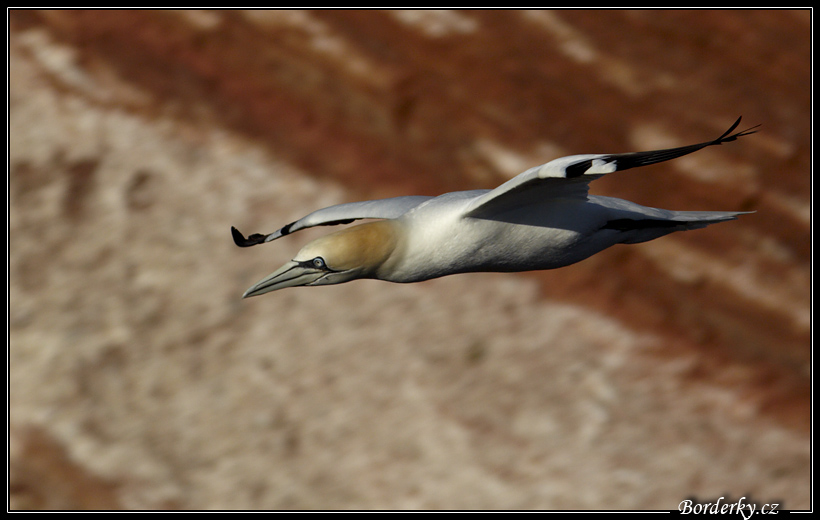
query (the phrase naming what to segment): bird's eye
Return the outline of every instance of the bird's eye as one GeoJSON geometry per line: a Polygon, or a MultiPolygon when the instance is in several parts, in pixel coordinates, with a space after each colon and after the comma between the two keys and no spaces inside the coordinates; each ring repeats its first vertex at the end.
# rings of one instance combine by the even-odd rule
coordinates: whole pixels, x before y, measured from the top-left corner
{"type": "Polygon", "coordinates": [[[313,266],[318,269],[324,269],[326,265],[324,260],[320,257],[315,257],[312,261],[313,266]]]}

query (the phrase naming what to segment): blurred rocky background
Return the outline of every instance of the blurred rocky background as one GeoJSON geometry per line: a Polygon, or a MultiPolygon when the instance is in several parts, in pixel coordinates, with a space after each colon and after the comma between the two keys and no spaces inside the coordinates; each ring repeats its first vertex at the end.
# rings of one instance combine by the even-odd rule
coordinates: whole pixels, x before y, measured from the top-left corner
{"type": "Polygon", "coordinates": [[[14,509],[675,509],[684,498],[752,500],[797,510],[810,507],[810,199],[811,60],[810,11],[83,11],[11,10],[9,14],[9,345],[10,507],[14,509]],[[758,134],[669,163],[621,173],[595,182],[591,191],[670,209],[757,211],[739,220],[634,246],[618,246],[569,268],[539,273],[463,275],[407,286],[365,280],[335,287],[290,289],[244,301],[241,293],[327,229],[309,230],[254,249],[236,249],[228,229],[267,233],[320,207],[352,200],[492,187],[529,167],[565,154],[623,152],[684,145],[717,137],[741,114],[741,129],[761,123],[758,134]]]}

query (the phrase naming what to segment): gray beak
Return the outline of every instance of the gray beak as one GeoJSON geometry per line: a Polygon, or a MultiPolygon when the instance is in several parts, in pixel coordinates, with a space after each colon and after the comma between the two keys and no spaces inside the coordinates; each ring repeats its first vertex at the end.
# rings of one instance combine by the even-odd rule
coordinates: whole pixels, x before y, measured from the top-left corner
{"type": "Polygon", "coordinates": [[[328,273],[324,270],[307,267],[302,263],[290,261],[274,272],[251,287],[243,294],[243,298],[260,295],[269,292],[284,288],[290,287],[307,285],[317,280],[328,273]]]}

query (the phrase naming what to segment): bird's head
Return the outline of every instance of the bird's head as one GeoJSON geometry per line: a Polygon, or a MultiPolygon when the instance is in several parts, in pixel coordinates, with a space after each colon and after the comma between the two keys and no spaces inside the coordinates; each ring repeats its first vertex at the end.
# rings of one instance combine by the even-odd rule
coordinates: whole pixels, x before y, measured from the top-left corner
{"type": "Polygon", "coordinates": [[[243,298],[262,294],[287,287],[329,285],[342,283],[356,279],[376,277],[377,271],[395,250],[397,242],[396,221],[382,220],[359,225],[318,238],[304,246],[293,259],[250,288],[244,293],[243,298]]]}

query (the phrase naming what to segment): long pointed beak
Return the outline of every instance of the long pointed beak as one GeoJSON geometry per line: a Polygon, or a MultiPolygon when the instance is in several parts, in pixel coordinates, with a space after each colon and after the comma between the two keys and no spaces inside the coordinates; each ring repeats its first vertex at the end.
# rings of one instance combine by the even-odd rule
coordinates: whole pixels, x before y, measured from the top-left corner
{"type": "Polygon", "coordinates": [[[294,261],[290,261],[274,272],[251,287],[243,294],[243,298],[260,295],[269,292],[288,287],[300,286],[309,284],[317,280],[326,274],[326,271],[310,268],[294,261]]]}

